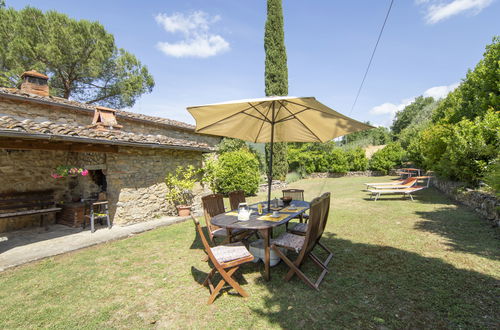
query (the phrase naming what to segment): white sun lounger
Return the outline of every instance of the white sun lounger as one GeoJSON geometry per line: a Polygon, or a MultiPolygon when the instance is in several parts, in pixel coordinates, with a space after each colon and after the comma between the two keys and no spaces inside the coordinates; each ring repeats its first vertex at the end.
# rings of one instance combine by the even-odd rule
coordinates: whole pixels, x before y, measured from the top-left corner
{"type": "Polygon", "coordinates": [[[409,196],[413,202],[413,197],[411,194],[417,191],[427,188],[427,186],[412,186],[414,187],[399,189],[368,189],[368,190],[371,194],[370,199],[375,198],[375,202],[379,198],[381,194],[403,194],[404,197],[409,196]]]}
{"type": "Polygon", "coordinates": [[[371,184],[367,184],[367,189],[400,189],[409,188],[413,186],[417,183],[417,179],[415,178],[409,178],[405,180],[400,184],[385,185],[371,184]]]}

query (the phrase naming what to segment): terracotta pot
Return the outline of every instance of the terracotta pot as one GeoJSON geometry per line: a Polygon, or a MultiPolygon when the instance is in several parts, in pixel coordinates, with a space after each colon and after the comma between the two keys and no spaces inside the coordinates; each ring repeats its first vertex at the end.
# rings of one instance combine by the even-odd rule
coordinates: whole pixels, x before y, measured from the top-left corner
{"type": "Polygon", "coordinates": [[[182,217],[186,217],[190,215],[191,206],[181,205],[179,205],[178,207],[177,205],[178,215],[182,217]]]}

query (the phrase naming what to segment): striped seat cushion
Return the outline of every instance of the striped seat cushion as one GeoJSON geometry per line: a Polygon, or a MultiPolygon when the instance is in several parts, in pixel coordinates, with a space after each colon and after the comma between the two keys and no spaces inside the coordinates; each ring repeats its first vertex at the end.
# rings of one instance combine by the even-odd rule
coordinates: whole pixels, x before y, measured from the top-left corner
{"type": "Polygon", "coordinates": [[[271,244],[284,247],[295,250],[296,252],[300,251],[302,247],[304,244],[305,236],[302,236],[289,233],[283,233],[283,234],[278,237],[278,238],[271,240],[271,244]]]}
{"type": "Polygon", "coordinates": [[[211,248],[213,254],[219,263],[223,263],[243,258],[250,256],[252,256],[248,250],[242,242],[238,242],[230,244],[221,245],[211,248]]]}

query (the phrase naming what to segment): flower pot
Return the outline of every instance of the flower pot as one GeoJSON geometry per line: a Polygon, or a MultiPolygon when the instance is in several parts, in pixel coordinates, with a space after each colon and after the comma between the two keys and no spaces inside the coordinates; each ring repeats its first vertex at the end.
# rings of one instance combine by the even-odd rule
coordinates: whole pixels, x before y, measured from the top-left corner
{"type": "Polygon", "coordinates": [[[179,205],[178,207],[177,205],[178,215],[181,217],[186,217],[190,215],[191,206],[181,205],[179,205]]]}

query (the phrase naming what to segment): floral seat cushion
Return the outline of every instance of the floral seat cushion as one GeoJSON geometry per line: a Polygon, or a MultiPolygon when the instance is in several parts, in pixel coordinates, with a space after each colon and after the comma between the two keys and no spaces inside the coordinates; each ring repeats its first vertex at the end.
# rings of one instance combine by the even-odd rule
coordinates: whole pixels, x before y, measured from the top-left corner
{"type": "Polygon", "coordinates": [[[289,233],[283,233],[283,234],[278,237],[278,238],[271,240],[271,244],[284,247],[295,250],[296,252],[300,251],[304,244],[305,236],[302,236],[289,233]]]}
{"type": "Polygon", "coordinates": [[[213,254],[219,263],[223,263],[243,258],[247,257],[252,256],[248,250],[242,242],[238,242],[230,244],[221,245],[211,248],[213,254]]]}

